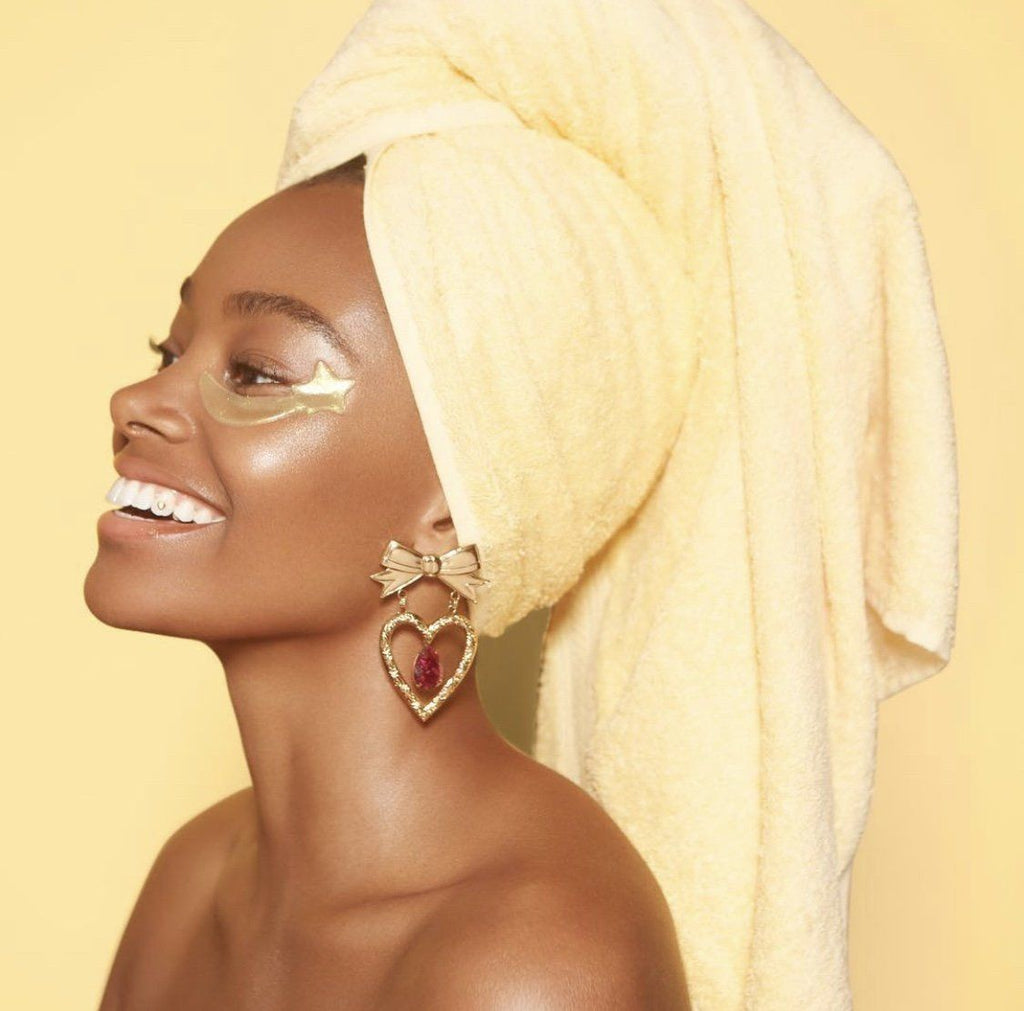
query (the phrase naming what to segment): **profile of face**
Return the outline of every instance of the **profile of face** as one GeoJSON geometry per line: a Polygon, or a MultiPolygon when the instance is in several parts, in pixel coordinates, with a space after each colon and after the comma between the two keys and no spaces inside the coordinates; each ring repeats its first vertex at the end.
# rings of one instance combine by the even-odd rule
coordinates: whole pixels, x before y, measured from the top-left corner
{"type": "MultiPolygon", "coordinates": [[[[188,279],[155,371],[112,395],[114,465],[121,473],[188,493],[211,506],[224,520],[203,523],[115,517],[112,510],[100,519],[98,552],[85,578],[84,593],[88,609],[107,625],[216,642],[315,635],[371,623],[397,611],[397,595],[380,600],[380,585],[370,579],[390,538],[423,552],[441,554],[458,544],[372,263],[363,225],[361,178],[348,174],[320,184],[292,186],[251,207],[221,233],[188,279]]],[[[422,578],[408,590],[410,602],[429,601],[433,618],[447,607],[449,589],[436,580],[422,578]]]]}

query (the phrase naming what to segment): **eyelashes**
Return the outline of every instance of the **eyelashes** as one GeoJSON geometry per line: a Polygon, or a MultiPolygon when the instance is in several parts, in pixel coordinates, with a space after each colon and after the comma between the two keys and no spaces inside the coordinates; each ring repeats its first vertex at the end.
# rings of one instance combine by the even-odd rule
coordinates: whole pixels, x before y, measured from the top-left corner
{"type": "MultiPolygon", "coordinates": [[[[218,421],[233,426],[257,425],[293,416],[324,412],[343,413],[348,395],[355,382],[353,377],[336,375],[325,361],[318,359],[312,377],[302,382],[294,382],[283,374],[274,363],[255,364],[244,355],[232,355],[229,360],[229,382],[226,386],[209,371],[202,372],[198,378],[200,397],[206,411],[218,421]],[[238,390],[257,386],[274,387],[268,396],[238,390]],[[264,381],[246,381],[248,377],[264,381]]],[[[148,348],[162,359],[153,372],[158,374],[180,357],[164,345],[170,338],[158,344],[151,335],[148,339],[148,348]]]]}
{"type": "Polygon", "coordinates": [[[147,337],[149,350],[160,356],[161,360],[153,370],[155,372],[159,372],[172,363],[166,359],[174,353],[156,342],[152,336],[147,337]]]}
{"type": "MultiPolygon", "coordinates": [[[[233,385],[240,386],[257,386],[281,384],[290,385],[291,380],[269,363],[261,362],[243,355],[231,355],[228,363],[230,375],[244,380],[233,385]],[[260,379],[265,381],[246,381],[250,379],[260,379]]],[[[157,343],[152,336],[148,336],[148,348],[160,357],[160,361],[152,372],[158,372],[175,363],[168,358],[178,359],[177,355],[161,343],[157,343]]]]}

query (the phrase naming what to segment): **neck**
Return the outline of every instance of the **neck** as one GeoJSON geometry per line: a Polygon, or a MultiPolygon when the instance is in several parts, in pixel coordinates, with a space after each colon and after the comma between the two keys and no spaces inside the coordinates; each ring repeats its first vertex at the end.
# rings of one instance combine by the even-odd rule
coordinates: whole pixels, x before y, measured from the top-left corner
{"type": "MultiPolygon", "coordinates": [[[[380,625],[395,611],[393,606],[360,627],[326,635],[217,644],[253,785],[253,817],[240,838],[252,851],[257,901],[263,909],[355,902],[425,889],[455,879],[468,853],[460,848],[467,835],[466,811],[500,786],[500,767],[518,752],[499,735],[486,716],[478,692],[474,666],[439,710],[424,724],[409,708],[387,676],[377,645],[380,625]]],[[[442,657],[445,679],[461,654],[461,636],[443,634],[433,643],[442,657]]],[[[407,672],[420,643],[407,643],[402,655],[397,637],[393,643],[400,671],[407,672]]]]}

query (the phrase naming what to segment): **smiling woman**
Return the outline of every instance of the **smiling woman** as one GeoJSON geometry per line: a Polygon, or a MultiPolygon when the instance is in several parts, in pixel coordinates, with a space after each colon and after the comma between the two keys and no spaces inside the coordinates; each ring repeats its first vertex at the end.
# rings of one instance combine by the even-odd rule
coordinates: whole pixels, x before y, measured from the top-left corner
{"type": "MultiPolygon", "coordinates": [[[[112,967],[102,1008],[299,1007],[408,1008],[449,1007],[452,966],[431,953],[459,943],[482,964],[498,951],[518,952],[517,986],[550,990],[570,1002],[582,984],[610,1006],[677,1007],[683,979],[670,914],[651,873],[615,824],[583,790],[509,745],[491,726],[480,703],[473,664],[425,735],[381,672],[380,630],[394,608],[368,587],[390,537],[438,559],[459,547],[373,269],[362,224],[363,189],[358,159],[343,171],[278,193],[246,212],[220,235],[187,281],[156,373],[112,395],[115,483],[108,497],[119,507],[100,517],[98,554],[85,580],[89,610],[108,625],[205,641],[222,661],[254,786],[190,821],[167,843],[142,890],[112,967]],[[159,571],[160,594],[137,592],[159,571]],[[465,832],[465,811],[473,811],[474,831],[465,832]]],[[[416,633],[407,626],[394,634],[395,667],[417,672],[409,691],[432,696],[416,633]]],[[[451,605],[448,583],[396,581],[413,612],[435,615],[451,605]]],[[[447,633],[429,645],[437,670],[454,671],[464,656],[464,642],[447,633]]]]}
{"type": "Polygon", "coordinates": [[[850,1008],[846,947],[850,869],[871,796],[878,701],[942,669],[952,648],[957,570],[956,467],[947,371],[912,194],[894,161],[791,48],[740,0],[555,0],[523,5],[474,0],[388,0],[374,4],[296,104],[274,193],[228,224],[187,278],[157,371],[111,396],[115,483],[84,590],[90,611],[108,625],[200,640],[221,660],[253,785],[200,814],[168,839],[144,885],[111,968],[103,1009],[627,1009],[715,1011],[850,1008]],[[533,756],[510,746],[487,720],[477,688],[476,644],[548,605],[533,756]]]}

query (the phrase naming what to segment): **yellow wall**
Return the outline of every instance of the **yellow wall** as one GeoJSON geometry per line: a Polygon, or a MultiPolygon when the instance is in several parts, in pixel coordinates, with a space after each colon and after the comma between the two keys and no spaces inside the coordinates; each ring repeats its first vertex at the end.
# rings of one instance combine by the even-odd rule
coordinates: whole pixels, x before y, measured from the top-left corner
{"type": "MultiPolygon", "coordinates": [[[[111,480],[109,393],[154,364],[144,338],[170,323],[179,282],[225,223],[271,190],[292,103],[366,4],[311,0],[296,7],[282,4],[49,1],[8,7],[0,63],[4,329],[1,382],[6,478],[2,500],[4,686],[0,735],[3,817],[0,869],[0,1008],[51,1010],[94,1007],[128,910],[160,842],[193,812],[248,782],[230,708],[215,659],[196,643],[112,630],[94,620],[82,603],[81,582],[95,551],[94,524],[111,480]]],[[[875,803],[854,871],[851,958],[857,1011],[1001,1011],[1022,1006],[1020,815],[1022,672],[1015,636],[1022,622],[1024,556],[1017,520],[1024,502],[1021,460],[1022,280],[1021,40],[1024,16],[1010,0],[978,5],[948,0],[764,0],[755,7],[799,48],[838,95],[892,150],[918,197],[952,371],[962,480],[962,574],[959,629],[954,660],[939,676],[882,704],[875,803]]],[[[489,649],[480,662],[495,667],[486,700],[511,738],[525,742],[530,699],[505,650],[489,649]]],[[[540,623],[531,618],[507,638],[529,656],[540,623]]]]}

